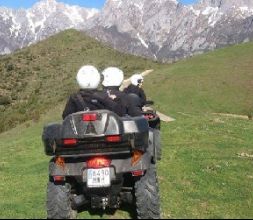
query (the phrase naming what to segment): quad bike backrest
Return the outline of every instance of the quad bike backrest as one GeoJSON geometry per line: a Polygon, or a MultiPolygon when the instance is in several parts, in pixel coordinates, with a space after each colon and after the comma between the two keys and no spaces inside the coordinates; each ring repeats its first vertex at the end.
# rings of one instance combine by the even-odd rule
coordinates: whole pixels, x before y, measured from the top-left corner
{"type": "Polygon", "coordinates": [[[62,130],[62,138],[75,138],[82,139],[86,137],[96,137],[112,135],[119,135],[124,133],[123,123],[118,116],[114,113],[110,111],[104,110],[99,110],[95,111],[85,112],[81,112],[75,113],[70,115],[64,120],[62,130]]]}

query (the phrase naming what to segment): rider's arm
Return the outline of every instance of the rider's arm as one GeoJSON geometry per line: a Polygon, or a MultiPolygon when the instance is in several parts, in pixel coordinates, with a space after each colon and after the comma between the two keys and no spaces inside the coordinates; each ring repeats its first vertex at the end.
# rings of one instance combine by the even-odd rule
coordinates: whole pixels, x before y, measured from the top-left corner
{"type": "Polygon", "coordinates": [[[98,93],[94,94],[94,96],[99,102],[103,104],[106,109],[111,111],[114,112],[120,116],[122,116],[126,114],[126,112],[125,108],[121,103],[120,99],[119,99],[116,95],[114,99],[113,99],[108,96],[108,94],[104,93],[98,93]]]}
{"type": "Polygon", "coordinates": [[[64,119],[70,114],[74,113],[78,110],[76,110],[76,105],[72,96],[71,95],[67,103],[66,104],[65,108],[63,112],[62,117],[64,119]]]}
{"type": "Polygon", "coordinates": [[[141,88],[140,87],[139,94],[139,95],[141,99],[142,105],[144,106],[147,102],[146,96],[144,90],[141,88]]]}

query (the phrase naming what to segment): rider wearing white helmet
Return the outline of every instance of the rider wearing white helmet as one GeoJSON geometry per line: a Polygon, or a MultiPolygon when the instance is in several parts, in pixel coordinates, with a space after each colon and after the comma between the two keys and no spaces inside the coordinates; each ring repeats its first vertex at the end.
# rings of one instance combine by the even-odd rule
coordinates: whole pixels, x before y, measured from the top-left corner
{"type": "Polygon", "coordinates": [[[80,88],[80,89],[91,90],[97,89],[98,86],[100,82],[101,77],[98,71],[95,67],[90,65],[88,65],[81,67],[81,68],[78,72],[76,78],[78,84],[80,88]]]}
{"type": "Polygon", "coordinates": [[[143,83],[144,79],[142,75],[140,74],[134,74],[130,79],[132,84],[136,86],[140,86],[141,87],[143,83]]]}
{"type": "Polygon", "coordinates": [[[131,85],[130,85],[123,91],[127,94],[133,94],[131,93],[135,94],[140,97],[141,101],[141,106],[143,106],[148,103],[147,102],[146,96],[144,90],[141,88],[143,84],[144,79],[142,75],[140,74],[134,74],[131,78],[131,85]]]}
{"type": "Polygon", "coordinates": [[[121,85],[124,79],[124,75],[123,71],[118,68],[114,67],[107,67],[102,73],[104,79],[102,83],[103,86],[108,88],[109,87],[119,88],[121,85]]]}
{"type": "Polygon", "coordinates": [[[128,115],[133,116],[138,116],[142,115],[141,111],[134,106],[131,102],[131,98],[126,94],[120,91],[119,90],[120,87],[124,79],[124,75],[123,71],[118,68],[114,67],[107,67],[102,73],[104,79],[102,83],[102,84],[104,88],[104,94],[109,97],[113,100],[118,104],[117,112],[121,112],[119,113],[121,114],[117,113],[121,116],[128,114],[128,115]]]}
{"type": "Polygon", "coordinates": [[[80,111],[85,111],[101,109],[106,109],[105,105],[106,106],[110,106],[111,108],[115,108],[114,103],[111,99],[107,99],[101,98],[100,93],[97,89],[100,82],[101,76],[97,69],[93,66],[87,65],[81,68],[78,72],[76,77],[77,83],[79,86],[80,90],[77,92],[71,95],[65,107],[62,117],[65,118],[70,114],[80,111]]]}

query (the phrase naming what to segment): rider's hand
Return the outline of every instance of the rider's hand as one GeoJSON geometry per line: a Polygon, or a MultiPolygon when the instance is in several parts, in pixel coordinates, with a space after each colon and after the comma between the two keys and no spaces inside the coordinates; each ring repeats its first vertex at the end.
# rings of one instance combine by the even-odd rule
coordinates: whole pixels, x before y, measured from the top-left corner
{"type": "Polygon", "coordinates": [[[109,97],[113,100],[117,98],[117,96],[115,95],[109,95],[109,97]]]}

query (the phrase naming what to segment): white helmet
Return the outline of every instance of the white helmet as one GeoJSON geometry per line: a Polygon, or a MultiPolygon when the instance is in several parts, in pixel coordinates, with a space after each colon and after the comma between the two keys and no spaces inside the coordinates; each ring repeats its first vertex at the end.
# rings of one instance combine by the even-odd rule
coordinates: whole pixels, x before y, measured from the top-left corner
{"type": "Polygon", "coordinates": [[[123,71],[115,67],[107,67],[102,73],[102,74],[104,77],[104,79],[102,83],[103,86],[108,87],[113,86],[117,87],[121,86],[122,83],[124,79],[124,75],[123,71]]]}
{"type": "Polygon", "coordinates": [[[137,86],[141,83],[142,83],[144,79],[142,75],[140,74],[134,74],[131,78],[131,83],[136,86],[137,86]]]}
{"type": "Polygon", "coordinates": [[[81,89],[96,89],[98,86],[100,82],[101,77],[98,71],[95,67],[90,65],[88,65],[81,67],[81,68],[78,72],[76,78],[78,84],[81,89]]]}

